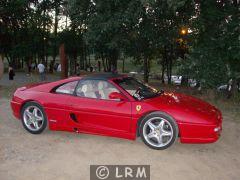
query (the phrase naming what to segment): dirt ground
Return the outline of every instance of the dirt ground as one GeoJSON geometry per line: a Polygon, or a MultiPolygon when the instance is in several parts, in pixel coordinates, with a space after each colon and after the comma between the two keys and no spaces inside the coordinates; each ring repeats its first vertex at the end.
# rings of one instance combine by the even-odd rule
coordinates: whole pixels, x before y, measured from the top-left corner
{"type": "Polygon", "coordinates": [[[47,179],[62,179],[85,180],[89,179],[90,173],[90,165],[99,164],[132,164],[151,165],[151,180],[172,179],[195,180],[199,179],[204,180],[238,180],[240,176],[240,121],[235,118],[240,118],[227,111],[223,111],[223,130],[221,139],[217,142],[213,144],[181,144],[178,142],[169,149],[162,151],[151,150],[139,140],[135,141],[106,137],[45,130],[43,134],[37,135],[33,135],[26,132],[22,127],[21,122],[15,119],[12,115],[9,103],[9,99],[1,99],[0,100],[0,180],[30,179],[47,179]]]}

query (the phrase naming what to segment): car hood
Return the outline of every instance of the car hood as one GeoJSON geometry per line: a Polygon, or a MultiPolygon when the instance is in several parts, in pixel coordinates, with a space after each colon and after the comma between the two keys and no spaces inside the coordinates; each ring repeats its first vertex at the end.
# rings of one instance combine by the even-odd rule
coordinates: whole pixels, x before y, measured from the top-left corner
{"type": "Polygon", "coordinates": [[[164,92],[164,93],[157,97],[145,100],[145,102],[151,105],[160,110],[162,110],[168,113],[178,120],[179,121],[185,122],[196,123],[216,124],[221,118],[221,114],[219,110],[210,104],[200,99],[190,96],[184,94],[168,92],[164,92]]]}

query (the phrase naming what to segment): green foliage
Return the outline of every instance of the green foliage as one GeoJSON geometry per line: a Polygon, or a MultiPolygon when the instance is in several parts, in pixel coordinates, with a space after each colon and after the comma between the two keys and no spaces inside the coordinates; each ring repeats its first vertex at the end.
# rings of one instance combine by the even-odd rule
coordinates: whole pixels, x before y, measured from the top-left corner
{"type": "Polygon", "coordinates": [[[227,81],[230,77],[233,78],[240,76],[240,31],[239,0],[234,0],[220,1],[216,0],[208,1],[178,0],[60,0],[6,0],[0,2],[0,53],[4,53],[10,59],[17,61],[20,59],[31,59],[31,57],[37,57],[41,59],[47,59],[48,55],[53,55],[54,61],[60,43],[64,43],[69,57],[75,61],[79,55],[81,67],[85,67],[91,61],[87,62],[87,54],[93,51],[97,58],[101,58],[106,70],[110,70],[110,66],[117,66],[117,61],[122,53],[126,57],[131,58],[135,65],[143,66],[146,77],[149,72],[151,63],[158,64],[153,61],[158,61],[164,71],[166,69],[169,77],[174,66],[178,63],[182,74],[201,81],[203,87],[214,87],[227,81]],[[69,22],[61,32],[57,32],[58,28],[58,16],[64,16],[69,22]],[[184,35],[179,32],[183,28],[188,29],[190,33],[184,35]],[[179,61],[175,61],[180,57],[184,58],[179,61]]]}
{"type": "Polygon", "coordinates": [[[59,44],[64,43],[65,47],[65,51],[67,54],[71,54],[71,55],[75,53],[76,49],[81,48],[82,46],[81,41],[82,43],[82,38],[81,34],[77,34],[75,31],[66,29],[66,30],[63,31],[59,33],[59,44]]]}
{"type": "Polygon", "coordinates": [[[14,61],[18,59],[25,58],[27,59],[37,54],[42,57],[45,51],[42,47],[47,46],[51,27],[52,19],[49,12],[52,8],[52,2],[49,0],[40,1],[34,0],[30,1],[24,0],[7,0],[5,1],[0,1],[0,52],[6,55],[4,56],[10,57],[11,61],[14,61]]]}
{"type": "Polygon", "coordinates": [[[196,54],[192,54],[182,61],[181,68],[181,73],[186,76],[193,78],[201,82],[202,87],[208,87],[214,88],[218,86],[218,85],[222,85],[222,83],[227,82],[228,78],[227,74],[228,70],[228,69],[225,63],[220,59],[216,56],[211,56],[204,54],[200,54],[194,53],[196,54]]]}
{"type": "Polygon", "coordinates": [[[201,81],[203,86],[211,87],[215,87],[220,84],[226,83],[229,78],[236,78],[237,74],[239,74],[240,64],[240,25],[239,6],[238,8],[239,2],[235,1],[200,1],[198,5],[198,13],[194,21],[193,26],[193,34],[194,42],[192,45],[192,50],[185,63],[182,64],[182,69],[184,73],[188,75],[201,81]]]}

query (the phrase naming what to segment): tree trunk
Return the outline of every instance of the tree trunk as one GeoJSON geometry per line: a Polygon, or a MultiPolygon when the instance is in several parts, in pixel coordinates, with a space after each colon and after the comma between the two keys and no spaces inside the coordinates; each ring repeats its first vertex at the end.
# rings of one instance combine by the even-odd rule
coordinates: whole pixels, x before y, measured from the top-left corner
{"type": "Polygon", "coordinates": [[[77,74],[77,68],[76,70],[77,65],[76,67],[77,63],[77,49],[74,49],[73,55],[74,65],[74,74],[77,74]]]}
{"type": "Polygon", "coordinates": [[[90,64],[88,64],[87,59],[87,51],[86,44],[84,44],[84,59],[85,65],[85,69],[88,67],[86,67],[87,65],[90,69],[90,64]]]}
{"type": "Polygon", "coordinates": [[[114,73],[118,72],[117,71],[117,62],[119,55],[119,53],[117,49],[110,49],[109,52],[109,70],[114,73]]]}
{"type": "Polygon", "coordinates": [[[83,71],[84,67],[84,63],[83,52],[81,52],[80,57],[80,69],[82,69],[83,71]]]}
{"type": "Polygon", "coordinates": [[[88,53],[88,63],[90,67],[91,64],[91,59],[90,55],[90,51],[87,47],[87,53],[88,51],[87,55],[88,53]]]}
{"type": "Polygon", "coordinates": [[[35,54],[34,57],[34,65],[35,63],[34,71],[36,69],[38,64],[37,63],[37,54],[35,54]]]}
{"type": "Polygon", "coordinates": [[[106,64],[105,62],[106,66],[106,71],[109,72],[111,71],[111,62],[108,57],[106,59],[105,57],[106,64]]]}
{"type": "MultiPolygon", "coordinates": [[[[46,44],[46,39],[45,35],[46,31],[46,22],[44,19],[43,26],[43,38],[42,36],[43,40],[43,48],[42,46],[43,49],[42,60],[46,67],[45,56],[46,58],[46,46],[45,42],[46,44]]],[[[43,12],[45,18],[46,15],[46,8],[44,4],[44,14],[43,12]]]]}
{"type": "Polygon", "coordinates": [[[0,55],[0,80],[2,78],[4,71],[4,65],[3,61],[4,57],[1,53],[0,55]]]}
{"type": "MultiPolygon", "coordinates": [[[[46,70],[47,72],[48,66],[48,51],[47,53],[48,46],[46,42],[45,48],[46,48],[45,52],[46,50],[45,54],[45,58],[46,70]]],[[[46,39],[46,41],[47,41],[47,40],[46,39]]]]}
{"type": "Polygon", "coordinates": [[[125,55],[123,58],[122,69],[122,73],[126,72],[125,71],[125,55]]]}
{"type": "Polygon", "coordinates": [[[54,36],[53,51],[53,61],[52,59],[49,71],[52,73],[53,72],[53,68],[56,61],[57,51],[57,41],[56,43],[57,39],[57,35],[58,23],[59,7],[58,9],[59,3],[58,5],[57,1],[55,1],[55,16],[54,20],[55,18],[54,27],[54,36]]]}
{"type": "Polygon", "coordinates": [[[169,65],[168,72],[169,70],[168,75],[169,73],[168,80],[168,84],[171,84],[171,81],[172,77],[171,79],[172,75],[172,57],[170,57],[169,60],[169,65]]]}
{"type": "Polygon", "coordinates": [[[162,64],[162,71],[161,78],[163,85],[165,83],[164,78],[166,66],[164,65],[166,65],[165,60],[163,57],[162,64]]]}
{"type": "Polygon", "coordinates": [[[106,72],[106,67],[104,58],[103,51],[101,54],[101,58],[104,72],[106,72]]]}
{"type": "Polygon", "coordinates": [[[61,78],[63,79],[68,77],[68,63],[67,58],[65,54],[65,51],[64,44],[61,44],[59,50],[60,57],[61,67],[61,78]]]}
{"type": "Polygon", "coordinates": [[[165,48],[166,59],[167,69],[168,83],[169,84],[171,84],[172,68],[172,60],[173,56],[172,58],[173,50],[171,45],[170,50],[168,50],[165,48]]]}
{"type": "MultiPolygon", "coordinates": [[[[22,58],[20,62],[20,60],[17,61],[22,63],[21,64],[17,63],[17,66],[16,64],[17,68],[21,67],[19,68],[24,69],[24,58],[22,58]]],[[[14,61],[15,61],[15,60],[14,59],[14,61]]],[[[15,64],[15,63],[14,62],[14,64],[15,64]]]]}
{"type": "Polygon", "coordinates": [[[148,60],[147,56],[144,56],[144,82],[148,83],[149,72],[148,71],[148,63],[149,65],[148,60]]]}

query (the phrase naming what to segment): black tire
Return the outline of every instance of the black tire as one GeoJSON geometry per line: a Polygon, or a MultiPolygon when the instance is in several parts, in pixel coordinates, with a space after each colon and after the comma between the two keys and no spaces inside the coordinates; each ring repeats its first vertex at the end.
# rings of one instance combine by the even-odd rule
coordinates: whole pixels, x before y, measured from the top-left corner
{"type": "Polygon", "coordinates": [[[178,137],[178,132],[179,132],[177,123],[175,121],[171,116],[163,112],[154,112],[145,116],[141,121],[139,127],[139,133],[142,140],[147,146],[153,149],[158,150],[162,150],[166,149],[172,145],[178,137]],[[172,128],[171,131],[173,135],[172,136],[171,141],[169,137],[169,141],[166,145],[159,147],[154,146],[147,141],[144,136],[143,130],[144,126],[148,121],[149,120],[153,118],[162,118],[170,124],[172,128]]]}
{"type": "Polygon", "coordinates": [[[43,132],[47,126],[47,117],[44,110],[42,106],[35,102],[32,101],[30,102],[25,103],[21,110],[21,118],[23,126],[27,131],[33,134],[39,134],[43,132]],[[32,107],[30,106],[36,107],[40,110],[43,116],[43,120],[41,124],[41,127],[37,130],[33,130],[29,129],[25,123],[24,122],[24,112],[28,107],[32,107]]]}

